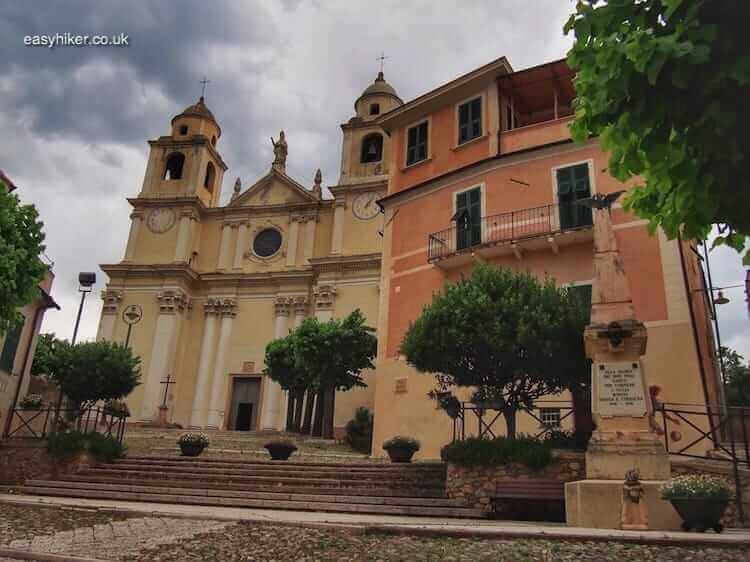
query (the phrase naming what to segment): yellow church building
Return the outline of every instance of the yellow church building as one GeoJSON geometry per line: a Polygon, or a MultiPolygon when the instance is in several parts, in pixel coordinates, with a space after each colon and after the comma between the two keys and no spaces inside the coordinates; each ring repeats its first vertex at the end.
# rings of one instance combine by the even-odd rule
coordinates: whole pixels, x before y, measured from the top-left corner
{"type": "MultiPolygon", "coordinates": [[[[312,186],[286,174],[288,144],[283,132],[273,142],[273,160],[267,173],[244,190],[238,177],[228,204],[220,205],[223,174],[229,169],[220,154],[221,127],[202,98],[172,119],[170,134],[149,141],[150,153],[140,194],[128,200],[132,207],[130,234],[121,263],[101,265],[108,278],[97,339],[126,342],[142,360],[142,383],[128,399],[133,421],[154,421],[164,409],[168,421],[182,426],[246,430],[284,428],[286,417],[286,397],[280,387],[263,374],[265,346],[312,315],[322,320],[344,316],[359,307],[371,326],[377,325],[383,219],[376,201],[387,193],[389,139],[375,122],[380,115],[404,104],[381,73],[355,102],[355,115],[343,126],[343,145],[339,183],[328,188],[334,197],[323,197],[321,172],[312,173],[312,186]]],[[[374,407],[373,373],[364,376],[369,386],[342,393],[336,398],[335,427],[342,428],[359,406],[374,407]]]]}

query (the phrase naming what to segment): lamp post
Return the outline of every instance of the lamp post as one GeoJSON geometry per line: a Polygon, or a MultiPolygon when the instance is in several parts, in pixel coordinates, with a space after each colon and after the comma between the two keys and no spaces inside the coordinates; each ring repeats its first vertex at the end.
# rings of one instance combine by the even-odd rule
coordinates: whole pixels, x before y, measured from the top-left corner
{"type": "MultiPolygon", "coordinates": [[[[82,313],[86,296],[91,292],[96,281],[96,274],[93,272],[80,272],[78,277],[79,285],[78,291],[81,293],[81,298],[78,311],[73,333],[71,340],[71,345],[75,345],[82,313]]],[[[63,399],[63,393],[61,387],[59,390],[56,408],[55,423],[55,429],[56,429],[60,414],[59,414],[63,399]]]]}
{"type": "Polygon", "coordinates": [[[96,281],[96,274],[93,272],[81,272],[78,277],[79,283],[79,288],[78,290],[81,294],[81,298],[71,342],[71,345],[75,345],[81,317],[84,305],[85,297],[91,292],[96,281]]]}

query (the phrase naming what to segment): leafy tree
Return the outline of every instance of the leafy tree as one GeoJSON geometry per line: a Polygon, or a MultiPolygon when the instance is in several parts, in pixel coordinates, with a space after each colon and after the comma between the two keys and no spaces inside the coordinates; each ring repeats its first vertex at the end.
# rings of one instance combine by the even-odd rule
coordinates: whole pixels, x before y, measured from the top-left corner
{"type": "MultiPolygon", "coordinates": [[[[750,4],[744,0],[611,0],[606,3],[595,0],[581,0],[565,26],[565,32],[575,31],[575,43],[568,55],[569,65],[576,70],[575,119],[570,130],[578,142],[597,134],[604,148],[610,152],[609,173],[621,182],[638,176],[644,183],[641,189],[630,190],[624,206],[649,221],[651,231],[660,225],[670,238],[706,239],[714,223],[723,226],[723,233],[714,244],[727,244],[741,253],[750,234],[750,190],[746,184],[750,165],[750,137],[746,134],[750,123],[747,101],[750,97],[750,52],[747,48],[747,22],[750,15],[750,4]]],[[[744,263],[750,266],[750,249],[744,254],[744,263]]]]}
{"type": "Polygon", "coordinates": [[[491,405],[502,412],[506,423],[508,436],[515,437],[517,410],[533,407],[533,402],[540,397],[576,388],[587,383],[590,371],[589,362],[584,353],[583,331],[588,321],[588,310],[573,292],[558,288],[548,279],[542,283],[531,275],[488,265],[475,267],[470,277],[448,286],[433,297],[432,302],[410,326],[402,341],[401,352],[410,364],[421,372],[437,374],[438,392],[444,392],[452,386],[475,388],[472,401],[491,405]]]}
{"type": "Polygon", "coordinates": [[[372,361],[375,355],[377,343],[373,328],[366,326],[364,317],[358,309],[345,318],[322,322],[315,318],[308,318],[285,338],[270,343],[266,349],[266,372],[284,388],[307,388],[309,405],[312,393],[317,391],[316,422],[313,434],[321,434],[325,438],[333,438],[333,418],[336,391],[348,390],[356,386],[366,386],[361,375],[361,370],[374,368],[372,361]]]}
{"type": "Polygon", "coordinates": [[[309,392],[313,382],[307,378],[307,372],[296,367],[294,331],[287,336],[272,341],[266,346],[265,359],[265,373],[289,393],[289,399],[287,411],[287,430],[294,431],[299,431],[301,427],[302,408],[305,394],[308,391],[308,411],[312,408],[313,393],[309,392]]]}
{"type": "Polygon", "coordinates": [[[38,214],[33,205],[21,205],[17,196],[8,192],[6,186],[0,181],[0,334],[4,333],[20,319],[18,309],[30,303],[39,296],[38,283],[44,278],[46,267],[39,258],[44,249],[44,242],[43,224],[38,220],[38,214]]]}
{"type": "Polygon", "coordinates": [[[54,367],[55,349],[60,340],[57,339],[53,333],[40,334],[37,340],[37,344],[31,369],[31,374],[37,376],[44,376],[50,374],[54,367]]]}
{"type": "Polygon", "coordinates": [[[735,351],[726,347],[722,346],[722,350],[726,381],[725,393],[728,406],[737,406],[746,407],[750,406],[750,363],[745,362],[744,357],[735,351]]]}
{"type": "Polygon", "coordinates": [[[43,364],[49,378],[59,386],[63,394],[81,409],[87,408],[102,400],[119,400],[130,394],[140,382],[140,358],[133,356],[130,349],[121,344],[107,341],[88,342],[71,345],[66,340],[55,340],[49,358],[43,364]]]}

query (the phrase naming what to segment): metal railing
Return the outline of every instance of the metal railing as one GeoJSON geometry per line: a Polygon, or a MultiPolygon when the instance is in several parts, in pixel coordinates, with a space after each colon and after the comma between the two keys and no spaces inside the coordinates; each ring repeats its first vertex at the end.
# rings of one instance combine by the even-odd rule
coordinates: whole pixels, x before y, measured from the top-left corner
{"type": "Polygon", "coordinates": [[[577,204],[552,204],[543,206],[504,213],[480,218],[480,224],[473,224],[469,221],[428,235],[428,261],[444,258],[479,246],[545,236],[565,231],[589,228],[593,225],[591,209],[577,204]]]}
{"type": "Polygon", "coordinates": [[[92,433],[97,433],[115,438],[122,444],[126,427],[126,416],[114,414],[101,407],[94,407],[82,409],[56,408],[53,404],[39,408],[15,408],[11,414],[12,418],[6,438],[39,439],[44,439],[63,428],[75,429],[85,434],[92,433]]]}
{"type": "MultiPolygon", "coordinates": [[[[494,438],[506,434],[505,420],[500,405],[491,403],[462,402],[453,419],[453,441],[466,439],[467,429],[469,434],[481,438],[494,438]],[[476,423],[476,433],[472,433],[471,427],[476,423]]],[[[536,438],[541,439],[551,432],[560,429],[562,422],[573,415],[573,405],[571,401],[559,400],[540,400],[535,402],[531,408],[522,408],[516,411],[516,423],[518,427],[518,414],[526,414],[539,423],[539,430],[532,435],[536,438]],[[560,416],[556,423],[552,424],[545,423],[541,418],[541,409],[552,409],[559,410],[560,416]]]]}

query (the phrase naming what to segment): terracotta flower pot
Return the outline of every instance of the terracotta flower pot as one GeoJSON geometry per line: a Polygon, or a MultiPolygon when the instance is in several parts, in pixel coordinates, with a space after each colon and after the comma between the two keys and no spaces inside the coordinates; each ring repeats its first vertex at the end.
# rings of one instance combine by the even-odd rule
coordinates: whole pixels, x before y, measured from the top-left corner
{"type": "Polygon", "coordinates": [[[392,463],[410,463],[414,454],[416,451],[412,447],[392,446],[386,449],[392,463]]]}
{"type": "Polygon", "coordinates": [[[278,443],[270,443],[265,445],[265,448],[269,451],[272,460],[288,460],[292,453],[297,450],[296,446],[292,444],[278,443]]]}
{"type": "Polygon", "coordinates": [[[195,457],[200,455],[204,449],[204,447],[202,444],[188,443],[181,443],[179,445],[183,456],[195,457]]]}
{"type": "Polygon", "coordinates": [[[687,532],[693,529],[699,532],[703,532],[707,529],[712,529],[718,533],[723,532],[723,526],[720,522],[722,516],[728,505],[729,501],[724,499],[682,498],[669,499],[671,503],[683,520],[682,529],[687,532]]]}

